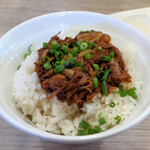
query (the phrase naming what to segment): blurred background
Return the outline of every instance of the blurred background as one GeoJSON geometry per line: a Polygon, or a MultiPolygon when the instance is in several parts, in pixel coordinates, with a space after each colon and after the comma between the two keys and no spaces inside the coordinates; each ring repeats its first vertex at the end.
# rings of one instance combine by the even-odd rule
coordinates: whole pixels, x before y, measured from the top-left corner
{"type": "MultiPolygon", "coordinates": [[[[150,7],[150,0],[42,0],[0,0],[0,38],[4,34],[9,30],[15,26],[26,20],[30,19],[37,16],[49,13],[61,11],[87,11],[108,14],[134,9],[137,9],[146,7],[150,7]]],[[[123,133],[116,136],[93,143],[89,144],[79,145],[70,145],[54,143],[42,140],[25,134],[19,131],[7,124],[4,120],[0,118],[0,150],[48,150],[52,149],[55,150],[64,149],[68,150],[72,149],[77,150],[75,149],[81,150],[104,150],[102,149],[110,150],[117,149],[128,150],[126,149],[133,150],[137,149],[142,150],[150,150],[150,116],[145,120],[135,127],[123,133]]]]}

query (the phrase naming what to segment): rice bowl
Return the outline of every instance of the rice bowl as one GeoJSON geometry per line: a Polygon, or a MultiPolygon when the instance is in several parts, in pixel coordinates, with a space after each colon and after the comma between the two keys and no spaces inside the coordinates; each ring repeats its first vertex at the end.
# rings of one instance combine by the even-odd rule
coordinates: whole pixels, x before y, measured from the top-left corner
{"type": "MultiPolygon", "coordinates": [[[[119,132],[120,131],[124,129],[129,127],[127,122],[124,123],[113,129],[111,129],[102,133],[96,135],[88,136],[86,139],[88,139],[88,137],[94,137],[93,140],[95,139],[99,139],[101,137],[105,137],[109,135],[110,133],[113,134],[117,133],[116,130],[119,132]],[[122,128],[123,126],[125,128],[122,128]],[[120,127],[121,125],[122,127],[120,127]]],[[[33,71],[34,69],[33,63],[34,64],[33,58],[37,59],[36,58],[36,53],[31,54],[32,58],[30,58],[30,56],[26,59],[30,62],[31,62],[29,69],[31,81],[33,76],[34,77],[33,90],[33,92],[36,87],[39,91],[40,90],[40,86],[38,86],[36,75],[33,71]]],[[[65,127],[64,125],[63,133],[69,136],[71,135],[75,135],[76,131],[76,129],[71,129],[71,126],[66,132],[66,125],[68,127],[67,123],[69,122],[70,124],[70,121],[67,121],[65,127]]],[[[129,109],[127,113],[124,117],[126,118],[126,116],[130,114],[133,109],[134,109],[136,101],[130,100],[132,99],[126,101],[129,101],[131,105],[130,104],[129,109]]],[[[139,83],[133,83],[134,85],[136,84],[137,91],[138,96],[140,94],[141,90],[140,86],[141,82],[137,82],[139,83]]],[[[43,120],[41,119],[37,125],[39,129],[45,130],[45,127],[44,128],[40,123],[45,120],[43,120]]],[[[49,132],[48,134],[42,131],[38,131],[39,137],[41,133],[42,134],[43,134],[49,137],[49,136],[51,137],[51,134],[49,132]]],[[[48,109],[48,107],[52,107],[47,105],[47,101],[44,102],[46,103],[42,105],[43,109],[48,109]]],[[[54,99],[52,103],[59,106],[61,103],[54,99]]],[[[131,63],[127,58],[127,65],[128,67],[128,64],[134,64],[134,60],[132,61],[131,59],[131,63]]],[[[127,120],[132,122],[130,122],[132,125],[136,123],[131,121],[134,117],[132,119],[132,114],[131,117],[127,117],[130,118],[127,120]]],[[[41,99],[45,98],[44,92],[42,90],[42,95],[40,92],[41,99]]],[[[56,133],[57,134],[62,134],[62,132],[58,127],[56,133]]],[[[68,140],[68,138],[62,138],[60,136],[59,141],[60,141],[63,139],[63,142],[68,140]]],[[[107,99],[106,104],[107,105],[112,98],[110,94],[110,97],[107,99]]],[[[87,107],[86,107],[82,109],[86,111],[84,112],[88,112],[88,108],[90,110],[87,103],[87,107]]],[[[34,43],[32,41],[36,41],[36,39],[34,39],[26,44],[26,48],[30,43],[34,43]]],[[[76,120],[76,126],[81,121],[82,117],[78,119],[80,120],[76,120]]],[[[132,68],[128,68],[131,76],[134,77],[132,74],[133,70],[131,71],[132,68]]],[[[135,109],[137,110],[139,107],[140,103],[141,104],[140,101],[138,106],[138,103],[135,109]]],[[[54,122],[59,121],[57,117],[53,120],[54,122]]],[[[34,96],[36,101],[36,99],[37,95],[35,95],[40,93],[38,91],[34,96]]],[[[24,104],[20,103],[20,105],[26,105],[27,102],[24,101],[24,104]]],[[[37,118],[35,117],[33,121],[33,122],[37,122],[37,118]]],[[[149,42],[147,38],[145,38],[145,41],[147,41],[147,46],[149,42]]],[[[98,106],[96,111],[100,111],[98,109],[102,106],[98,106]]],[[[104,130],[108,127],[104,125],[103,130],[104,130]]],[[[24,67],[28,67],[26,65],[28,64],[24,63],[24,67]]],[[[147,68],[143,68],[148,74],[149,74],[146,69],[147,68]]],[[[51,131],[50,127],[46,129],[47,130],[51,131]]],[[[12,82],[13,76],[11,76],[11,84],[12,82]]],[[[146,107],[145,103],[144,105],[143,103],[143,108],[146,107]]],[[[53,114],[58,113],[57,110],[56,112],[54,111],[53,114]]],[[[33,113],[31,109],[30,111],[31,115],[33,113]]],[[[137,113],[135,110],[135,113],[133,111],[133,115],[137,113]]],[[[55,136],[52,136],[53,137],[55,137],[55,140],[58,138],[55,136]]],[[[17,61],[15,68],[14,66],[14,70],[18,63],[17,61]]],[[[112,118],[115,116],[110,116],[108,117],[112,118]]],[[[102,95],[98,95],[100,99],[101,96],[102,95]]],[[[94,119],[98,116],[96,115],[95,115],[94,119]]],[[[55,108],[54,110],[56,110],[56,107],[55,105],[54,109],[55,108]]],[[[73,140],[72,139],[72,143],[75,143],[77,142],[73,142],[73,140]]],[[[124,31],[120,31],[118,32],[123,32],[124,34],[124,31]]],[[[137,39],[135,41],[133,39],[132,43],[134,41],[134,43],[137,39]]],[[[128,55],[126,55],[126,59],[127,57],[128,59],[128,55]]],[[[142,79],[144,82],[146,81],[142,78],[142,79]]],[[[24,113],[26,113],[26,110],[24,110],[24,113]]],[[[131,26],[128,26],[128,30],[129,28],[131,26]]],[[[133,30],[134,30],[132,27],[130,28],[133,30]]],[[[5,62],[3,58],[3,63],[5,62]]],[[[3,75],[4,77],[4,74],[1,74],[1,76],[3,75]]],[[[103,111],[106,111],[107,113],[107,109],[103,111]]],[[[144,114],[140,112],[140,111],[138,112],[142,114],[144,114]]],[[[93,125],[95,125],[93,120],[93,125]]],[[[31,91],[30,95],[31,94],[33,96],[31,91]]],[[[115,26],[114,24],[111,26],[115,26]]],[[[95,102],[96,104],[96,100],[95,98],[95,102]]],[[[147,115],[148,113],[147,111],[147,113],[145,112],[147,115]]],[[[141,114],[140,116],[143,118],[141,114]]],[[[143,34],[142,36],[145,37],[143,34]]],[[[126,108],[128,107],[123,106],[126,108]]],[[[141,120],[140,118],[138,121],[141,120]]],[[[109,17],[107,18],[106,16],[107,20],[109,17]]],[[[132,36],[131,40],[133,38],[132,36]]],[[[119,47],[120,49],[122,48],[120,47],[119,47]]],[[[150,81],[148,80],[147,80],[148,82],[150,81]]],[[[26,89],[27,91],[29,90],[27,89],[26,89]]],[[[144,95],[147,96],[147,94],[144,95]]],[[[146,111],[148,109],[147,107],[146,111]]],[[[92,113],[95,114],[95,112],[92,113]]],[[[111,122],[112,124],[114,123],[112,122],[111,122]]],[[[88,140],[86,140],[87,143],[88,140]]],[[[140,43],[139,46],[140,48],[140,43]]],[[[23,72],[23,67],[22,70],[23,72]]],[[[18,95],[17,93],[16,96],[18,95]]],[[[33,102],[32,100],[31,103],[33,102]]],[[[35,104],[30,104],[33,105],[35,104]]],[[[127,111],[126,109],[125,112],[127,111]]],[[[25,127],[24,129],[26,130],[25,127]]],[[[80,139],[82,142],[81,138],[80,139]]],[[[134,38],[136,38],[135,36],[134,38]]],[[[41,39],[40,41],[42,41],[41,39]]],[[[136,44],[138,44],[137,42],[136,44]]],[[[117,96],[116,94],[115,96],[117,96]]],[[[95,107],[94,105],[93,107],[95,107]]],[[[38,111],[37,109],[36,111],[38,111]]],[[[115,113],[114,115],[116,115],[115,113]]],[[[122,22],[121,23],[122,25],[122,22]]],[[[148,55],[147,56],[148,58],[148,55]]],[[[142,60],[142,57],[141,58],[142,60]]],[[[18,103],[19,105],[19,102],[18,103]]],[[[148,105],[147,106],[148,108],[148,105]]],[[[75,124],[74,125],[75,127],[75,124]]],[[[31,133],[31,130],[30,131],[31,133]]],[[[35,136],[35,133],[34,134],[35,136]]],[[[75,137],[74,138],[75,140],[75,137]]],[[[79,140],[78,141],[79,143],[79,140]]]]}

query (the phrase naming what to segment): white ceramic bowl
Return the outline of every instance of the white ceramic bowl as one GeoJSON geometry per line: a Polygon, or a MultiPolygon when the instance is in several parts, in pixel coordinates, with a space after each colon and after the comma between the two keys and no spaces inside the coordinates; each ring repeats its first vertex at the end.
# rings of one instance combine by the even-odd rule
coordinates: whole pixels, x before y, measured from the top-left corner
{"type": "Polygon", "coordinates": [[[135,28],[121,21],[105,15],[95,13],[87,12],[59,12],[57,13],[49,14],[34,18],[23,23],[17,26],[4,35],[0,40],[0,114],[5,120],[16,128],[28,134],[48,140],[57,142],[66,143],[87,143],[102,139],[119,133],[135,125],[145,118],[149,114],[150,110],[150,70],[149,68],[150,64],[150,42],[149,38],[135,28]],[[137,63],[136,67],[137,71],[137,74],[144,83],[143,91],[140,97],[137,105],[131,116],[125,121],[119,125],[113,128],[101,133],[92,135],[84,136],[69,137],[69,136],[56,135],[42,131],[34,127],[27,122],[21,118],[21,114],[18,113],[12,105],[12,99],[11,90],[12,80],[17,66],[21,63],[23,54],[25,53],[26,49],[31,43],[35,44],[37,48],[41,47],[43,41],[48,41],[50,37],[56,34],[62,30],[61,37],[72,36],[76,34],[81,30],[90,30],[92,29],[110,34],[112,38],[112,43],[121,49],[122,47],[127,48],[134,47],[136,52],[136,57],[137,63]]]}

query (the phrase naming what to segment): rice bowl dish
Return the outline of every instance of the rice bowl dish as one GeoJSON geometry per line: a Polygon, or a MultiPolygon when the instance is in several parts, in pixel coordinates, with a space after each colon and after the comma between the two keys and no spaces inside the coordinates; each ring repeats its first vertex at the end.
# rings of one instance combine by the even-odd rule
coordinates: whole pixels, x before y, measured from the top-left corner
{"type": "MultiPolygon", "coordinates": [[[[101,132],[111,128],[116,125],[116,116],[120,117],[122,122],[128,118],[136,106],[137,100],[132,97],[128,95],[122,98],[119,94],[110,93],[107,97],[101,93],[96,94],[92,100],[94,102],[85,102],[82,108],[79,110],[78,106],[75,103],[69,106],[68,107],[67,102],[61,102],[57,99],[57,95],[48,101],[49,94],[41,87],[40,80],[35,69],[35,64],[38,60],[38,52],[35,50],[23,61],[19,70],[15,74],[13,81],[13,86],[14,106],[22,112],[24,117],[28,117],[36,127],[44,131],[67,136],[75,136],[80,128],[80,123],[84,120],[89,123],[92,128],[99,125],[98,120],[100,116],[105,119],[105,124],[100,125],[101,132]],[[110,107],[111,102],[115,103],[115,107],[110,107]]],[[[131,77],[131,83],[123,83],[123,86],[128,89],[135,87],[137,96],[139,97],[141,92],[141,86],[142,82],[136,77],[136,73],[135,66],[136,64],[133,52],[127,51],[126,53],[122,52],[124,61],[125,61],[126,69],[131,77]]]]}
{"type": "MultiPolygon", "coordinates": [[[[57,13],[49,14],[31,19],[17,26],[4,35],[0,40],[0,78],[1,82],[0,87],[0,114],[2,118],[14,127],[27,134],[47,140],[55,142],[75,144],[92,142],[112,136],[122,132],[136,125],[149,115],[149,110],[150,106],[148,97],[150,96],[149,91],[150,78],[149,66],[150,64],[148,60],[150,55],[148,50],[150,46],[149,38],[147,37],[141,32],[135,28],[119,20],[105,15],[88,12],[59,12],[57,13]],[[96,108],[98,115],[93,114],[90,122],[88,114],[89,115],[94,113],[91,108],[97,107],[96,97],[93,97],[93,102],[85,102],[80,110],[75,103],[69,106],[68,105],[67,101],[62,103],[56,96],[52,100],[48,101],[48,97],[52,94],[46,92],[42,87],[38,75],[35,71],[35,67],[34,63],[38,61],[38,51],[42,46],[42,42],[47,42],[54,35],[61,31],[60,38],[64,39],[66,36],[73,37],[82,30],[90,30],[90,28],[110,35],[112,39],[112,43],[122,52],[125,65],[125,70],[127,70],[129,75],[132,79],[132,82],[126,86],[124,82],[122,85],[124,89],[136,88],[135,92],[138,98],[134,99],[130,96],[121,97],[118,92],[120,88],[116,89],[116,94],[111,93],[105,97],[103,93],[97,96],[101,100],[99,101],[101,110],[96,108]],[[69,109],[73,107],[77,116],[77,120],[81,116],[80,120],[78,120],[78,128],[73,124],[73,128],[68,130],[64,127],[66,131],[62,131],[62,126],[63,119],[57,118],[55,108],[52,113],[52,104],[55,107],[52,103],[57,104],[65,108],[64,112],[66,109],[65,105],[69,109]],[[83,120],[90,124],[90,128],[94,129],[95,126],[99,126],[101,129],[100,133],[91,135],[87,134],[86,136],[78,136],[78,130],[84,130],[80,125],[83,120]],[[50,125],[47,119],[40,115],[42,115],[51,118],[53,123],[58,121],[53,118],[61,119],[61,123],[55,128],[50,129],[50,125]],[[36,47],[28,57],[24,61],[23,57],[28,51],[28,46],[32,43],[36,47]],[[121,103],[117,103],[116,99],[111,99],[111,94],[116,97],[119,97],[121,103]],[[97,121],[101,118],[104,118],[106,123],[102,125],[97,121]],[[130,101],[131,107],[127,108],[128,105],[124,105],[124,107],[117,107],[130,101]],[[83,109],[82,114],[78,115],[79,110],[81,111],[83,109]],[[35,116],[33,118],[38,120],[32,120],[31,116],[35,116]],[[17,68],[21,65],[20,69],[17,72],[17,68]],[[131,63],[134,67],[127,65],[131,63]],[[93,113],[86,112],[87,109],[93,113]],[[110,114],[106,114],[105,111],[110,112],[110,114]],[[118,109],[123,108],[123,112],[118,109]],[[110,108],[110,103],[113,104],[110,108]],[[40,117],[38,119],[37,113],[40,117]],[[116,124],[118,120],[120,123],[116,124]],[[110,123],[111,120],[114,124],[110,123]],[[26,90],[27,94],[24,93],[26,90]],[[57,127],[58,131],[55,130],[57,127]],[[113,103],[115,103],[115,108],[113,103]],[[102,107],[102,105],[107,107],[102,107]],[[50,115],[48,114],[50,110],[50,115]]],[[[73,116],[69,117],[59,113],[61,115],[67,120],[71,121],[70,125],[75,122],[73,116]]]]}

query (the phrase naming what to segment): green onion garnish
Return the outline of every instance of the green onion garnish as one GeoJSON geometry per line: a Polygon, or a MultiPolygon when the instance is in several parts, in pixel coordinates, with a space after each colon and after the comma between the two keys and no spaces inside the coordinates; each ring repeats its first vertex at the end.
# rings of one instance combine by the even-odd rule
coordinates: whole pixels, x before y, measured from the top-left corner
{"type": "Polygon", "coordinates": [[[110,104],[109,104],[111,108],[115,107],[115,103],[114,102],[110,102],[110,104]]]}
{"type": "Polygon", "coordinates": [[[91,128],[90,128],[87,130],[87,134],[90,135],[94,133],[94,130],[91,128]]]}
{"type": "Polygon", "coordinates": [[[93,66],[94,70],[99,71],[100,68],[98,64],[93,64],[93,66]]]}
{"type": "Polygon", "coordinates": [[[56,51],[61,55],[64,59],[64,53],[61,51],[56,51]]]}
{"type": "Polygon", "coordinates": [[[100,112],[98,115],[99,118],[101,118],[101,115],[104,113],[100,112]]]}
{"type": "Polygon", "coordinates": [[[19,65],[17,69],[18,71],[20,69],[21,65],[19,65]]]}
{"type": "Polygon", "coordinates": [[[51,49],[50,49],[49,51],[50,55],[52,55],[53,57],[55,50],[51,49]]]}
{"type": "Polygon", "coordinates": [[[102,49],[102,47],[98,47],[98,50],[101,51],[102,49]]]}
{"type": "Polygon", "coordinates": [[[94,88],[98,88],[98,80],[95,76],[95,78],[93,78],[92,82],[93,81],[94,88]]]}
{"type": "Polygon", "coordinates": [[[120,85],[119,90],[118,92],[114,92],[114,94],[119,93],[121,97],[124,97],[128,95],[135,99],[138,98],[136,92],[135,93],[136,88],[134,87],[130,89],[127,90],[123,89],[123,85],[120,85]]]}
{"type": "Polygon", "coordinates": [[[60,61],[56,61],[55,63],[55,67],[61,64],[61,62],[60,61]]]}
{"type": "Polygon", "coordinates": [[[119,124],[121,122],[121,118],[118,114],[114,119],[116,120],[116,124],[119,124]]]}
{"type": "Polygon", "coordinates": [[[49,70],[51,67],[50,63],[47,61],[45,64],[44,62],[44,66],[45,70],[49,70]]]}
{"type": "Polygon", "coordinates": [[[77,132],[78,136],[80,136],[87,135],[86,130],[78,130],[78,134],[77,132]]]}
{"type": "Polygon", "coordinates": [[[93,43],[89,43],[88,48],[89,50],[91,47],[95,47],[95,44],[93,43]]]}
{"type": "Polygon", "coordinates": [[[85,59],[92,59],[92,54],[90,53],[85,53],[84,55],[85,59]]]}
{"type": "Polygon", "coordinates": [[[41,59],[42,62],[44,63],[48,61],[49,61],[49,57],[47,56],[43,56],[41,59]],[[47,61],[45,61],[46,58],[47,61]]]}
{"type": "Polygon", "coordinates": [[[64,45],[62,46],[62,50],[65,54],[69,52],[68,46],[64,45]]]}
{"type": "Polygon", "coordinates": [[[102,60],[107,62],[111,61],[111,57],[107,56],[102,56],[102,60]]]}
{"type": "Polygon", "coordinates": [[[72,49],[71,53],[73,56],[77,56],[78,47],[73,47],[73,51],[72,49]]]}
{"type": "Polygon", "coordinates": [[[103,94],[106,96],[108,96],[108,93],[106,84],[106,80],[103,80],[101,83],[103,94]]]}
{"type": "Polygon", "coordinates": [[[65,67],[65,66],[61,64],[62,65],[58,65],[54,70],[54,73],[57,74],[62,73],[64,71],[65,67]]]}
{"type": "Polygon", "coordinates": [[[61,59],[57,56],[59,56],[59,52],[55,51],[54,57],[55,55],[56,60],[60,60],[61,59]]]}
{"type": "Polygon", "coordinates": [[[109,76],[110,69],[105,69],[104,73],[101,79],[101,82],[103,80],[107,80],[108,74],[109,76]]]}
{"type": "Polygon", "coordinates": [[[98,126],[94,126],[93,130],[95,133],[99,133],[101,130],[102,129],[98,126]]]}
{"type": "Polygon", "coordinates": [[[43,43],[43,47],[48,47],[48,43],[44,42],[43,43]]]}
{"type": "Polygon", "coordinates": [[[87,33],[89,33],[89,34],[93,32],[90,30],[88,30],[87,33]]]}
{"type": "MultiPolygon", "coordinates": [[[[82,128],[84,128],[82,130],[78,130],[78,133],[76,133],[80,136],[85,135],[90,135],[95,133],[99,133],[101,130],[102,129],[98,126],[94,126],[94,128],[92,128],[90,124],[87,122],[83,120],[82,120],[80,124],[78,125],[82,128]]],[[[103,125],[105,121],[105,118],[104,121],[102,117],[100,121],[103,125]]]]}
{"type": "Polygon", "coordinates": [[[99,118],[98,121],[100,124],[101,125],[105,124],[106,122],[106,120],[102,117],[103,118],[99,118]]]}
{"type": "Polygon", "coordinates": [[[64,66],[68,68],[70,67],[70,62],[69,61],[65,61],[64,66]]]}
{"type": "Polygon", "coordinates": [[[78,125],[84,129],[86,129],[90,127],[90,124],[84,120],[82,120],[80,124],[78,125]]]}
{"type": "Polygon", "coordinates": [[[82,61],[78,62],[78,65],[81,69],[83,73],[84,71],[84,70],[82,62],[80,62],[82,61]]]}
{"type": "Polygon", "coordinates": [[[69,62],[69,63],[71,67],[75,67],[76,65],[76,61],[72,60],[69,62]]]}
{"type": "Polygon", "coordinates": [[[83,31],[78,32],[81,33],[85,31],[83,31]]]}
{"type": "Polygon", "coordinates": [[[67,42],[63,42],[62,45],[66,45],[68,48],[69,44],[68,42],[67,42]]]}
{"type": "Polygon", "coordinates": [[[63,58],[60,63],[64,65],[65,61],[63,58]]]}
{"type": "Polygon", "coordinates": [[[73,56],[69,51],[68,53],[68,57],[72,58],[73,56]]]}
{"type": "Polygon", "coordinates": [[[56,50],[57,50],[58,46],[58,44],[56,40],[55,40],[51,42],[51,49],[56,50]]]}
{"type": "Polygon", "coordinates": [[[28,51],[30,55],[31,53],[31,48],[32,44],[30,44],[28,48],[28,51]]]}
{"type": "Polygon", "coordinates": [[[49,62],[49,57],[47,56],[43,56],[41,59],[41,60],[44,64],[43,65],[45,70],[49,70],[51,67],[50,63],[49,62]]]}
{"type": "Polygon", "coordinates": [[[27,53],[25,54],[24,55],[24,59],[28,58],[26,57],[30,55],[27,53]]]}
{"type": "Polygon", "coordinates": [[[110,53],[110,57],[113,58],[115,53],[112,51],[110,53]]]}
{"type": "Polygon", "coordinates": [[[82,42],[80,45],[80,50],[84,50],[87,49],[88,45],[86,42],[82,42]]]}

